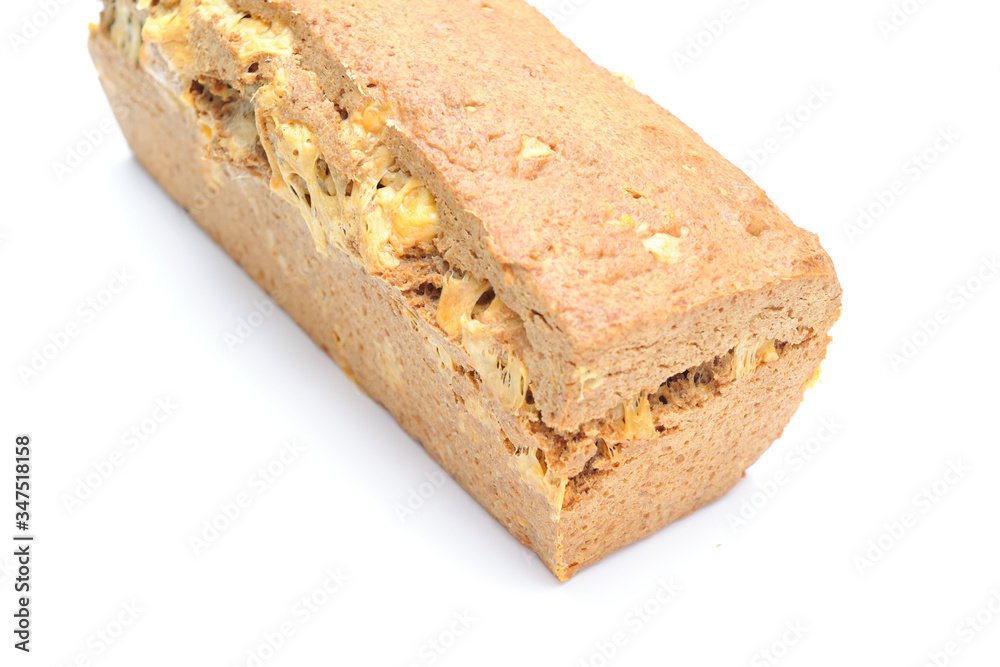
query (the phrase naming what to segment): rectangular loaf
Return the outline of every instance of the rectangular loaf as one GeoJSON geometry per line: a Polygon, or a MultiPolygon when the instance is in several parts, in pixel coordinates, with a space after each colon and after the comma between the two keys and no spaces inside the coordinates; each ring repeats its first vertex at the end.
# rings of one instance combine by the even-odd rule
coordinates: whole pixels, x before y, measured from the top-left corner
{"type": "Polygon", "coordinates": [[[754,183],[673,116],[619,77],[593,64],[538,13],[521,0],[378,0],[106,0],[101,22],[92,28],[90,50],[127,139],[144,167],[280,305],[472,495],[562,579],[724,494],[784,429],[825,354],[829,328],[839,315],[840,289],[831,261],[814,236],[794,226],[754,183]]]}

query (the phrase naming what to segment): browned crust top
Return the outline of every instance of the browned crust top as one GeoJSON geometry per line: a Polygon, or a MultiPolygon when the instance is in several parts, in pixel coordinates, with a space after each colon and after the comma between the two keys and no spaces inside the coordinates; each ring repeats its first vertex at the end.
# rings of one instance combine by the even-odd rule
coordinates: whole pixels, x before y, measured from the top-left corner
{"type": "Polygon", "coordinates": [[[479,225],[488,250],[503,265],[513,303],[528,303],[576,341],[603,339],[637,322],[659,320],[721,296],[738,293],[804,275],[833,275],[833,265],[814,235],[797,228],[745,174],[704,143],[697,134],[656,103],[586,57],[541,14],[521,0],[239,0],[235,3],[260,14],[280,17],[306,36],[308,42],[348,69],[371,97],[393,100],[398,109],[399,130],[447,184],[461,223],[479,225]],[[677,261],[658,260],[642,242],[657,233],[679,237],[677,261]],[[525,140],[537,139],[553,151],[545,158],[527,158],[522,155],[525,140]]]}

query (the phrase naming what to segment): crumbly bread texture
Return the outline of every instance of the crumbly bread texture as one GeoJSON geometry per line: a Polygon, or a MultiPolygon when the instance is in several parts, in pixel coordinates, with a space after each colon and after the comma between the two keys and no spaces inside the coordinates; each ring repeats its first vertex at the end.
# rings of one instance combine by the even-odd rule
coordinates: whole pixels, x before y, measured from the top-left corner
{"type": "Polygon", "coordinates": [[[528,5],[510,0],[340,2],[336,0],[106,0],[101,23],[92,29],[90,49],[126,136],[141,163],[373,398],[381,402],[458,482],[562,579],[724,494],[781,432],[825,354],[828,330],[839,313],[840,290],[830,261],[813,236],[793,226],[753,183],[665,110],[591,62],[528,5]],[[414,386],[427,398],[412,401],[414,386]]]}

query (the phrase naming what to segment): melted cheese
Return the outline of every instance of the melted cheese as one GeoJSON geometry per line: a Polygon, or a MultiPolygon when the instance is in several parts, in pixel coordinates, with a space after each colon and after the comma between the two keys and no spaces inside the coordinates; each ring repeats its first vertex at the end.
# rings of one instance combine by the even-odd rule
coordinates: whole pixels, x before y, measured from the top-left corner
{"type": "Polygon", "coordinates": [[[566,487],[568,479],[554,475],[551,471],[544,468],[538,459],[535,448],[530,448],[515,454],[515,466],[523,480],[534,490],[545,497],[556,516],[560,514],[564,500],[566,487]]]}
{"type": "Polygon", "coordinates": [[[241,65],[247,66],[265,56],[290,57],[293,52],[294,37],[288,26],[280,21],[266,22],[235,10],[224,0],[183,0],[171,2],[165,0],[153,5],[151,0],[139,0],[137,9],[149,11],[149,15],[142,29],[142,37],[145,42],[158,45],[163,51],[172,67],[180,73],[191,74],[197,60],[197,45],[190,40],[194,22],[200,22],[212,26],[214,30],[231,48],[241,65]]]}
{"type": "Polygon", "coordinates": [[[623,401],[617,408],[617,417],[613,423],[616,432],[625,439],[650,439],[655,436],[655,432],[651,409],[648,397],[645,396],[627,401],[623,401]]]}
{"type": "Polygon", "coordinates": [[[680,246],[680,239],[672,235],[661,233],[657,233],[643,241],[644,247],[658,260],[665,263],[675,263],[681,259],[680,246]]]}
{"type": "Polygon", "coordinates": [[[547,158],[552,155],[554,151],[549,145],[535,137],[523,137],[520,155],[522,159],[534,160],[547,158]]]}
{"type": "Polygon", "coordinates": [[[529,381],[525,366],[511,349],[502,342],[524,326],[520,318],[495,295],[484,305],[479,303],[490,290],[490,284],[468,275],[452,274],[444,282],[436,314],[437,323],[447,334],[459,338],[475,369],[483,381],[498,397],[504,408],[517,409],[525,404],[529,381]]]}
{"type": "Polygon", "coordinates": [[[732,376],[734,381],[747,376],[755,372],[761,364],[773,362],[779,358],[775,345],[775,339],[770,339],[754,344],[748,341],[737,345],[732,354],[732,376]]]}
{"type": "Polygon", "coordinates": [[[396,250],[404,250],[419,243],[432,240],[437,234],[440,227],[435,199],[429,191],[418,179],[406,176],[400,172],[385,174],[380,181],[382,186],[377,192],[377,202],[391,220],[393,234],[391,241],[396,250]]]}
{"type": "MultiPolygon", "coordinates": [[[[314,240],[317,251],[325,255],[330,247],[360,256],[368,268],[380,271],[398,266],[399,254],[420,243],[431,242],[441,228],[435,198],[421,181],[401,171],[379,135],[391,121],[389,108],[373,103],[349,115],[348,120],[327,128],[358,164],[358,172],[353,179],[332,172],[321,147],[317,129],[283,115],[281,101],[287,95],[288,77],[281,68],[255,92],[248,91],[242,101],[247,108],[224,119],[200,113],[205,140],[221,146],[236,161],[247,158],[246,143],[256,146],[258,136],[272,171],[271,187],[300,211],[314,240]]],[[[142,29],[142,41],[158,50],[146,60],[167,62],[178,87],[186,87],[188,80],[199,80],[199,43],[191,39],[197,27],[210,26],[240,66],[245,68],[266,58],[285,60],[293,57],[295,40],[290,28],[281,21],[264,21],[234,9],[224,0],[163,0],[154,6],[150,0],[140,0],[140,8],[149,12],[142,29]]]]}
{"type": "Polygon", "coordinates": [[[137,12],[135,6],[130,2],[120,1],[115,3],[113,17],[110,26],[110,34],[111,40],[115,47],[124,52],[128,61],[134,64],[138,64],[140,60],[143,41],[142,36],[142,21],[137,12]]]}
{"type": "Polygon", "coordinates": [[[451,336],[461,337],[463,319],[471,318],[473,311],[481,297],[489,290],[489,282],[481,281],[469,275],[462,275],[452,274],[447,277],[444,282],[436,313],[436,319],[440,327],[451,336]]]}
{"type": "Polygon", "coordinates": [[[483,381],[498,397],[502,407],[515,410],[525,405],[528,386],[528,376],[524,365],[514,353],[496,342],[489,327],[475,320],[464,317],[462,331],[462,344],[483,381]]]}

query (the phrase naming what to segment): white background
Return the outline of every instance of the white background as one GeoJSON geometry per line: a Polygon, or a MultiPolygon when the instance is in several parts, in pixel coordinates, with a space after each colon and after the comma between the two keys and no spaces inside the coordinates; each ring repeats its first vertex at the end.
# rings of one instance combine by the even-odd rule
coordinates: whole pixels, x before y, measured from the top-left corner
{"type": "Polygon", "coordinates": [[[996,666],[1000,652],[1000,452],[997,431],[1000,280],[985,268],[1000,250],[997,206],[1000,48],[996,36],[1000,6],[988,0],[904,2],[914,14],[887,36],[878,27],[894,11],[891,0],[706,2],[599,0],[540,4],[597,63],[625,73],[740,166],[756,155],[755,178],[798,224],[818,233],[835,260],[846,295],[820,387],[811,392],[783,436],[727,497],[561,584],[449,478],[403,523],[396,510],[438,467],[283,314],[275,313],[233,352],[224,342],[264,295],[137,166],[111,117],[85,49],[86,24],[97,17],[98,3],[68,0],[32,34],[40,1],[6,2],[3,20],[3,213],[0,217],[0,436],[3,440],[0,538],[5,546],[13,532],[12,465],[14,435],[27,432],[34,440],[34,650],[29,657],[12,650],[12,548],[0,547],[0,665],[247,665],[268,634],[290,622],[294,633],[265,665],[913,665],[996,666]],[[253,503],[197,556],[188,539],[244,491],[253,503]],[[82,328],[37,376],[25,382],[17,370],[71,322],[82,328]],[[249,479],[293,437],[304,449],[260,495],[249,479]],[[70,511],[64,500],[117,449],[124,459],[91,495],[70,511]],[[132,452],[121,434],[144,423],[162,398],[180,407],[132,452]],[[322,586],[328,570],[350,578],[306,619],[294,606],[322,586]],[[121,269],[132,278],[92,320],[78,305],[97,296],[121,269]],[[902,193],[859,234],[849,234],[861,208],[875,208],[896,179],[902,193]],[[69,173],[56,173],[70,152],[88,141],[97,145],[69,173]],[[116,621],[132,603],[142,610],[120,634],[116,621]],[[705,45],[685,66],[677,60],[694,39],[705,45]],[[681,587],[670,602],[658,602],[661,581],[681,587]],[[901,364],[891,362],[907,340],[920,346],[901,364]],[[816,454],[803,464],[794,453],[811,441],[816,454]],[[911,159],[929,150],[934,163],[923,171],[911,159]],[[805,120],[793,132],[783,117],[798,110],[805,120]],[[958,137],[946,145],[934,139],[948,129],[958,137]],[[729,23],[705,33],[725,9],[729,23]],[[754,496],[779,476],[776,493],[754,496]],[[825,419],[837,433],[820,443],[825,419]],[[116,634],[109,646],[97,632],[116,634]],[[449,644],[440,654],[428,642],[449,644]]]}

